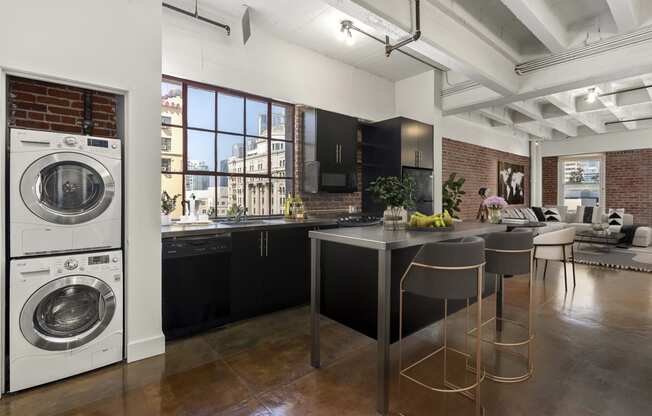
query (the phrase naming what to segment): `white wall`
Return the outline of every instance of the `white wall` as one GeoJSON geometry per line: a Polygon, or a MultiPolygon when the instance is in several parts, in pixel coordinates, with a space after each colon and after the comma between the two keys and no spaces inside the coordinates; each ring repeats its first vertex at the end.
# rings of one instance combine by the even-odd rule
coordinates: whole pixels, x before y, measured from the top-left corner
{"type": "MultiPolygon", "coordinates": [[[[131,361],[164,352],[164,340],[161,328],[161,245],[159,210],[160,178],[160,132],[161,0],[69,0],[64,2],[44,0],[21,0],[17,1],[3,1],[0,7],[0,68],[5,73],[22,73],[99,89],[124,93],[126,97],[126,126],[125,149],[126,289],[127,359],[131,361]]],[[[0,128],[0,149],[5,149],[5,130],[0,128]]],[[[0,97],[0,115],[5,113],[5,97],[0,97]]]]}
{"type": "Polygon", "coordinates": [[[605,134],[580,137],[559,141],[546,141],[541,143],[541,157],[558,156],[606,152],[627,150],[648,148],[652,148],[652,129],[643,129],[639,130],[617,132],[605,134]]]}
{"type": "Polygon", "coordinates": [[[434,69],[415,76],[395,82],[395,111],[397,116],[401,116],[409,118],[429,124],[434,124],[435,104],[435,82],[434,69]]]}
{"type": "Polygon", "coordinates": [[[163,73],[298,104],[304,104],[375,121],[392,117],[394,113],[394,84],[390,81],[329,58],[305,48],[291,44],[253,27],[252,35],[246,46],[242,44],[240,23],[222,19],[232,27],[232,36],[227,37],[224,31],[210,25],[199,23],[187,17],[164,9],[163,14],[162,55],[163,73]]]}

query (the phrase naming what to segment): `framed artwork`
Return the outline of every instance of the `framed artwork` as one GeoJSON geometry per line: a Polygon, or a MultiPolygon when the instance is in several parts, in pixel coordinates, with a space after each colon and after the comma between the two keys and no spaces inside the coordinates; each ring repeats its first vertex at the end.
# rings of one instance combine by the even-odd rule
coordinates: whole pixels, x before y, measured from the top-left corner
{"type": "Polygon", "coordinates": [[[525,176],[525,166],[501,161],[498,161],[498,195],[504,198],[509,205],[519,205],[524,204],[525,200],[524,194],[525,176]]]}

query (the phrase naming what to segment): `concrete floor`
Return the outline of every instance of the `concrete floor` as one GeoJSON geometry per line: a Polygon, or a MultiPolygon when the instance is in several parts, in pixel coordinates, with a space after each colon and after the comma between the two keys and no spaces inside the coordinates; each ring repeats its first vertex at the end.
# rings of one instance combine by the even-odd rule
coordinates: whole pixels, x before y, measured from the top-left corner
{"type": "MultiPolygon", "coordinates": [[[[91,373],[5,397],[0,402],[0,415],[330,415],[375,415],[375,341],[327,319],[322,320],[322,370],[313,370],[309,364],[309,329],[307,308],[299,308],[266,316],[224,329],[168,344],[166,354],[128,365],[118,364],[91,373]]],[[[651,415],[652,409],[652,274],[607,270],[577,265],[577,289],[565,295],[560,267],[550,267],[545,284],[539,277],[535,287],[536,310],[535,314],[534,375],[528,381],[509,385],[486,381],[482,385],[482,403],[488,415],[651,415]]],[[[444,399],[408,383],[401,383],[401,400],[394,385],[391,408],[407,415],[471,414],[474,403],[458,395],[451,395],[444,399]]],[[[441,333],[441,325],[436,325],[408,338],[404,351],[406,361],[431,348],[441,333]]],[[[514,278],[506,282],[507,315],[522,316],[527,284],[523,278],[514,278]]],[[[459,316],[451,319],[449,333],[459,333],[459,316]]],[[[431,378],[440,364],[433,361],[423,374],[431,378]]],[[[518,368],[506,364],[502,370],[510,372],[518,368]]],[[[493,310],[489,299],[485,312],[493,310]]],[[[395,361],[398,350],[393,348],[392,355],[395,361]]],[[[452,336],[453,344],[461,338],[452,336]]]]}

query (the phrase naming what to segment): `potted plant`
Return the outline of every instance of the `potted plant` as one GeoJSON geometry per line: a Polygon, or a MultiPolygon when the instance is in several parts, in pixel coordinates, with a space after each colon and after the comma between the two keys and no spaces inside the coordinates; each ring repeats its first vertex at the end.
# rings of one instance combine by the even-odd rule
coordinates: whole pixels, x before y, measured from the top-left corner
{"type": "Polygon", "coordinates": [[[443,207],[442,211],[448,211],[452,217],[459,218],[458,214],[460,211],[460,205],[462,202],[462,197],[466,192],[462,190],[462,188],[465,182],[465,177],[456,178],[457,174],[453,172],[446,181],[442,184],[442,197],[443,207]]]}
{"type": "Polygon", "coordinates": [[[170,225],[171,221],[170,214],[174,211],[176,207],[176,203],[177,199],[182,195],[178,194],[173,197],[169,197],[171,196],[164,190],[161,195],[161,225],[170,225]]]}
{"type": "Polygon", "coordinates": [[[504,198],[497,196],[490,196],[483,201],[483,205],[488,209],[489,215],[489,221],[494,224],[499,224],[501,221],[501,212],[503,208],[507,207],[507,203],[504,198]]]}
{"type": "Polygon", "coordinates": [[[380,202],[385,206],[386,210],[384,216],[384,220],[385,228],[391,229],[395,231],[406,225],[407,217],[405,210],[414,206],[414,198],[415,186],[414,179],[409,177],[401,179],[397,177],[392,176],[388,177],[379,177],[371,183],[367,190],[380,202]]]}

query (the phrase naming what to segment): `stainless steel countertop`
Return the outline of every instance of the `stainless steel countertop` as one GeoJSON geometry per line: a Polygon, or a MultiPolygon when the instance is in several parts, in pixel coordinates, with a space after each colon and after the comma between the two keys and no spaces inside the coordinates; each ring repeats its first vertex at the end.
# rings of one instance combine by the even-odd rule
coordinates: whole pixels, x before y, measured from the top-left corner
{"type": "Polygon", "coordinates": [[[432,231],[397,231],[385,230],[382,225],[373,226],[309,231],[309,238],[378,250],[387,250],[403,248],[421,245],[428,243],[443,241],[507,230],[505,225],[499,225],[484,223],[468,222],[456,223],[453,231],[448,232],[432,231]]]}
{"type": "Polygon", "coordinates": [[[174,224],[165,226],[161,226],[162,239],[192,236],[210,235],[242,231],[262,231],[283,228],[319,226],[335,225],[337,220],[331,219],[320,219],[290,220],[279,218],[280,219],[251,220],[256,222],[249,224],[241,224],[233,225],[216,222],[209,224],[174,224]]]}

